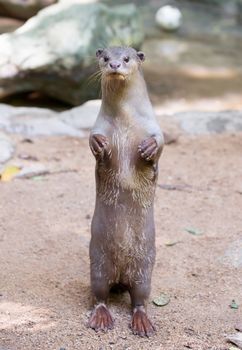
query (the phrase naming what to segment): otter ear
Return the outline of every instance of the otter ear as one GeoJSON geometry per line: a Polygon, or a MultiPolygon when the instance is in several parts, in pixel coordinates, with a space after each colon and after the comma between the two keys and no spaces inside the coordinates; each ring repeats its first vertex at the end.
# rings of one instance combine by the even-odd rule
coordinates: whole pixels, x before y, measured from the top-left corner
{"type": "Polygon", "coordinates": [[[145,55],[142,51],[138,51],[137,54],[138,58],[139,56],[140,61],[142,61],[142,63],[145,59],[145,55]]]}
{"type": "Polygon", "coordinates": [[[105,49],[98,49],[96,52],[96,57],[99,58],[102,54],[104,50],[105,49]]]}

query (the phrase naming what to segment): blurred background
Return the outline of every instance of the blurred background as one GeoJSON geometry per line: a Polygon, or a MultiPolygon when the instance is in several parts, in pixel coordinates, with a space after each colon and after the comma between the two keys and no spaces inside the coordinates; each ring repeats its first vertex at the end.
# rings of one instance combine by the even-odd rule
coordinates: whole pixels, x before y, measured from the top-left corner
{"type": "Polygon", "coordinates": [[[116,1],[92,1],[16,0],[0,0],[0,33],[9,33],[0,39],[0,100],[13,105],[28,105],[49,106],[55,109],[67,109],[74,105],[79,105],[87,100],[100,97],[100,88],[97,81],[89,78],[97,69],[95,62],[95,51],[97,47],[112,45],[131,45],[144,51],[147,57],[144,67],[144,72],[152,101],[163,112],[172,112],[196,108],[206,110],[237,109],[241,108],[242,63],[241,59],[242,39],[242,0],[178,0],[132,1],[127,6],[127,1],[120,1],[118,5],[116,1]],[[179,15],[169,12],[161,14],[159,19],[156,18],[157,10],[167,5],[180,11],[179,15]],[[35,16],[42,7],[46,9],[35,16]],[[169,28],[169,21],[174,22],[169,28]]]}
{"type": "Polygon", "coordinates": [[[153,0],[149,1],[13,0],[0,0],[0,258],[0,350],[16,350],[145,349],[166,350],[179,349],[210,350],[241,349],[242,336],[241,297],[242,237],[241,225],[242,185],[242,0],[153,0]],[[156,337],[137,339],[130,333],[130,302],[127,295],[112,299],[111,310],[116,320],[115,329],[105,334],[97,334],[86,328],[90,296],[89,265],[88,251],[91,222],[95,201],[94,159],[88,146],[88,136],[99,112],[101,95],[95,53],[98,48],[113,45],[129,45],[146,53],[143,69],[149,92],[159,124],[164,132],[166,146],[160,160],[160,169],[155,200],[155,216],[157,253],[149,305],[150,315],[157,329],[156,337]],[[151,302],[163,293],[170,296],[170,302],[163,307],[158,307],[151,302]],[[228,339],[239,347],[228,345],[228,339]]]}

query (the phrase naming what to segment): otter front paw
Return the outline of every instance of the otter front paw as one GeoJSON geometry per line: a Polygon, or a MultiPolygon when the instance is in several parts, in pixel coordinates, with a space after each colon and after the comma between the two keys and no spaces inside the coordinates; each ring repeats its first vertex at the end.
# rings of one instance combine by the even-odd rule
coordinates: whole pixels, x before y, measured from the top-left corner
{"type": "Polygon", "coordinates": [[[143,158],[148,161],[150,160],[154,160],[158,152],[158,145],[156,140],[154,137],[150,137],[142,141],[138,148],[138,150],[140,153],[142,158],[143,158]]]}
{"type": "Polygon", "coordinates": [[[104,154],[104,151],[107,150],[109,156],[111,152],[111,151],[108,146],[109,146],[108,139],[104,135],[98,134],[94,134],[90,136],[89,141],[90,148],[94,156],[96,157],[104,154]]]}

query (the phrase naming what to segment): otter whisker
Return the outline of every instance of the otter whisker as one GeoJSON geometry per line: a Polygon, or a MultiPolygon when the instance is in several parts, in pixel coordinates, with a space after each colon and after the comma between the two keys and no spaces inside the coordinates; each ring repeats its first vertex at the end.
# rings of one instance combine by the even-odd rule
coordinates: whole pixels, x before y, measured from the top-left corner
{"type": "Polygon", "coordinates": [[[94,83],[95,82],[99,82],[101,79],[102,73],[99,69],[99,71],[95,72],[92,74],[90,76],[87,81],[87,84],[90,85],[94,83]]]}

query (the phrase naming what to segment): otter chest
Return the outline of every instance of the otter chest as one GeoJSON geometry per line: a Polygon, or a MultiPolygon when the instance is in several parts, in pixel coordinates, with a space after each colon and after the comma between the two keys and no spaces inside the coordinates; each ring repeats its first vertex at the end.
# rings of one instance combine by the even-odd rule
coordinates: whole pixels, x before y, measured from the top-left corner
{"type": "Polygon", "coordinates": [[[99,195],[105,203],[111,205],[121,203],[128,201],[129,203],[136,202],[143,207],[149,207],[153,200],[155,184],[155,170],[152,164],[145,164],[141,158],[138,149],[139,144],[146,136],[143,131],[133,127],[118,126],[110,133],[109,138],[111,149],[110,160],[99,166],[97,170],[99,175],[98,177],[100,181],[99,183],[98,190],[99,195]]]}
{"type": "Polygon", "coordinates": [[[137,132],[135,136],[135,129],[130,127],[118,126],[113,132],[111,136],[111,140],[112,154],[113,164],[121,177],[130,175],[132,173],[133,169],[139,142],[137,139],[137,132]]]}

